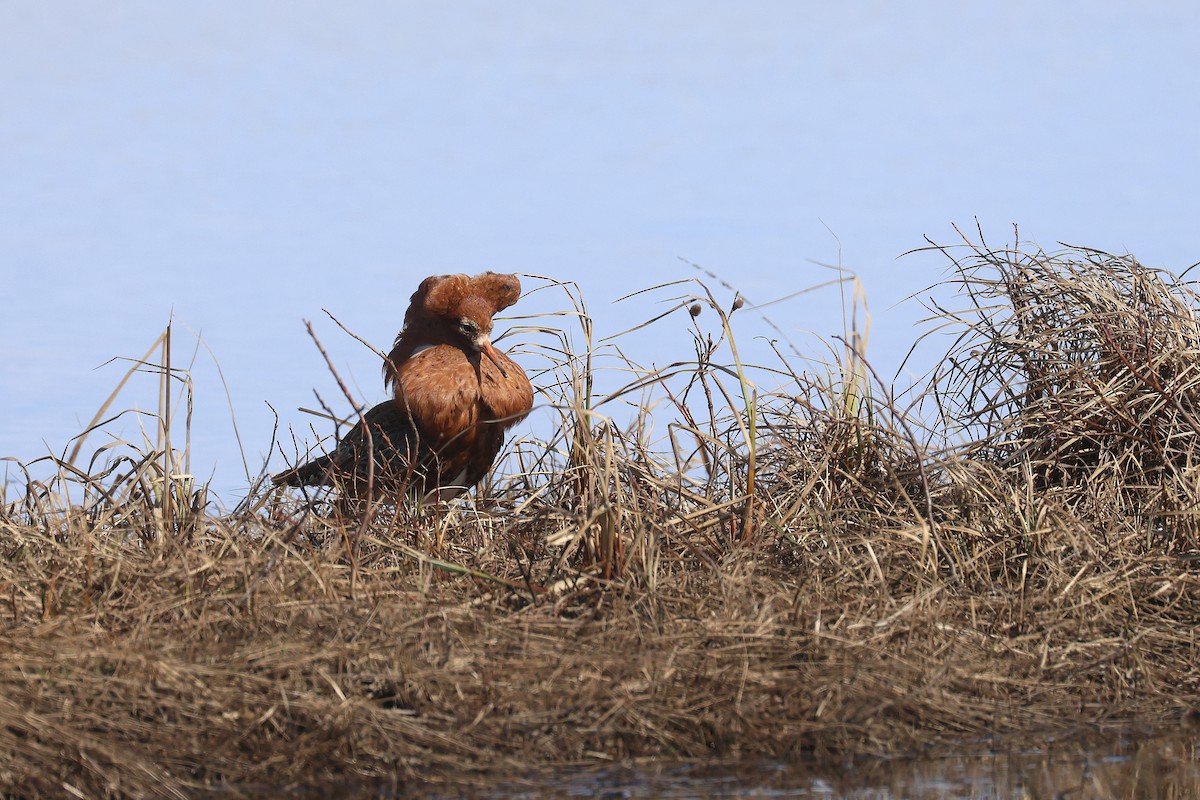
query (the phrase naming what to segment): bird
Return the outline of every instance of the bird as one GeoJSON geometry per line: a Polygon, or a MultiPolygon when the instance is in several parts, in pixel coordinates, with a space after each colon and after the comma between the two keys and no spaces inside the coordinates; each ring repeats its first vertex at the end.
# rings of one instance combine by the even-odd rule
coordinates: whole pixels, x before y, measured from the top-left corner
{"type": "Polygon", "coordinates": [[[533,405],[533,387],[522,367],[491,344],[494,315],[518,301],[522,290],[516,275],[487,272],[471,277],[464,274],[429,276],[411,297],[404,323],[383,366],[384,384],[393,396],[368,410],[340,440],[333,452],[273,476],[273,485],[334,485],[348,501],[413,496],[425,500],[451,500],[485,478],[503,446],[506,431],[529,415],[533,405]]]}

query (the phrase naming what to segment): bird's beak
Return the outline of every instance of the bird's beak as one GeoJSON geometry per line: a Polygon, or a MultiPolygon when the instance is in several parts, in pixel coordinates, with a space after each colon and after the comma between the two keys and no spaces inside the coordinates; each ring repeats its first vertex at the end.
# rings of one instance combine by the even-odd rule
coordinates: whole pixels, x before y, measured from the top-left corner
{"type": "Polygon", "coordinates": [[[477,343],[479,350],[487,356],[495,365],[503,378],[507,379],[507,373],[499,360],[497,352],[487,337],[482,337],[477,343]]]}

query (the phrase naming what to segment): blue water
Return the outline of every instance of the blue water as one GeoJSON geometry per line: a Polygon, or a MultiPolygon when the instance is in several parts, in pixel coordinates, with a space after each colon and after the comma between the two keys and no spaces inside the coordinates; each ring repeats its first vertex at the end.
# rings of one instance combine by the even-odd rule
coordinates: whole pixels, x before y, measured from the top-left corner
{"type": "MultiPolygon", "coordinates": [[[[613,305],[628,291],[697,276],[682,259],[704,265],[759,304],[826,281],[837,262],[861,275],[874,324],[867,352],[889,378],[914,338],[920,307],[893,305],[944,276],[944,259],[900,254],[979,218],[993,241],[1009,238],[1012,223],[1049,248],[1058,240],[1135,253],[1146,263],[1182,269],[1197,259],[1194,222],[1200,214],[1194,147],[1197,83],[1192,54],[1200,10],[1189,4],[1014,3],[952,7],[936,2],[829,4],[611,1],[297,4],[273,0],[180,4],[8,3],[0,33],[0,104],[0,274],[6,293],[0,321],[0,454],[27,461],[65,448],[116,386],[127,364],[109,360],[140,357],[170,319],[175,321],[176,364],[189,365],[194,391],[191,470],[232,502],[249,483],[233,422],[252,473],[266,458],[276,411],[306,441],[313,390],[347,409],[301,321],[309,318],[360,403],[382,399],[377,358],[325,318],[323,307],[379,348],[397,331],[409,294],[425,274],[490,269],[535,273],[580,283],[602,337],[644,321],[695,287],[676,287],[613,305]]],[[[829,337],[843,333],[841,296],[826,288],[769,308],[774,329],[748,312],[738,319],[747,359],[771,361],[767,339],[785,336],[806,358],[827,359],[829,337]]],[[[692,357],[690,321],[678,314],[623,342],[627,356],[648,366],[692,357]]],[[[157,407],[155,377],[139,376],[112,409],[157,407]]],[[[514,312],[545,313],[568,308],[561,294],[546,292],[525,299],[514,312]]],[[[93,442],[140,441],[139,418],[129,414],[93,442]]],[[[542,409],[527,430],[552,420],[542,409]]],[[[535,372],[538,356],[519,356],[535,372]]]]}
{"type": "Polygon", "coordinates": [[[426,788],[437,796],[487,798],[491,800],[532,800],[536,798],[604,798],[608,800],[659,798],[666,800],[744,798],[851,798],[858,800],[998,800],[1002,798],[1103,798],[1200,796],[1200,753],[1195,735],[1177,732],[1164,734],[1115,735],[1086,743],[1043,743],[1016,750],[980,750],[923,757],[782,763],[762,762],[738,766],[658,765],[590,769],[533,776],[489,789],[438,793],[434,786],[426,788]]]}

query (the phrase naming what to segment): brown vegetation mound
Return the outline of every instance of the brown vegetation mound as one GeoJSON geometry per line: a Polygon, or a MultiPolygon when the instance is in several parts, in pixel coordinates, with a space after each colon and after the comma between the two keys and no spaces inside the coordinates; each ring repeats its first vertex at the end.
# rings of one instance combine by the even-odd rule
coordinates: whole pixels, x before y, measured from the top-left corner
{"type": "Polygon", "coordinates": [[[591,348],[572,354],[564,336],[553,369],[563,423],[556,439],[516,445],[517,469],[467,508],[388,507],[333,525],[294,499],[265,493],[231,514],[212,515],[171,468],[169,448],[86,475],[62,461],[53,480],[28,480],[0,509],[0,782],[21,795],[184,796],[218,788],[242,794],[466,781],[472,774],[632,757],[699,759],[895,751],[958,737],[1055,730],[1142,718],[1177,719],[1198,708],[1195,431],[1197,299],[1188,286],[1133,261],[1077,248],[1053,256],[967,244],[963,256],[947,248],[970,313],[937,310],[960,334],[927,388],[945,416],[925,426],[878,383],[854,346],[825,375],[797,374],[783,392],[759,396],[748,367],[713,363],[731,339],[730,313],[701,291],[721,323],[715,339],[696,334],[697,361],[634,377],[622,396],[652,387],[673,402],[669,448],[651,448],[647,411],[623,429],[604,419],[591,389],[591,348]]]}

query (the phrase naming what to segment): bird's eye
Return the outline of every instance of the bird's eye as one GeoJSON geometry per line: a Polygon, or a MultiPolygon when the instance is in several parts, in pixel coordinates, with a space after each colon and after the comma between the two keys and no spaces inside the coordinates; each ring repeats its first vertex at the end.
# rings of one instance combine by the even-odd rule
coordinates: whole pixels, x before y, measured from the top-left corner
{"type": "Polygon", "coordinates": [[[460,330],[469,337],[473,337],[479,333],[479,326],[473,321],[466,318],[460,319],[460,330]]]}

